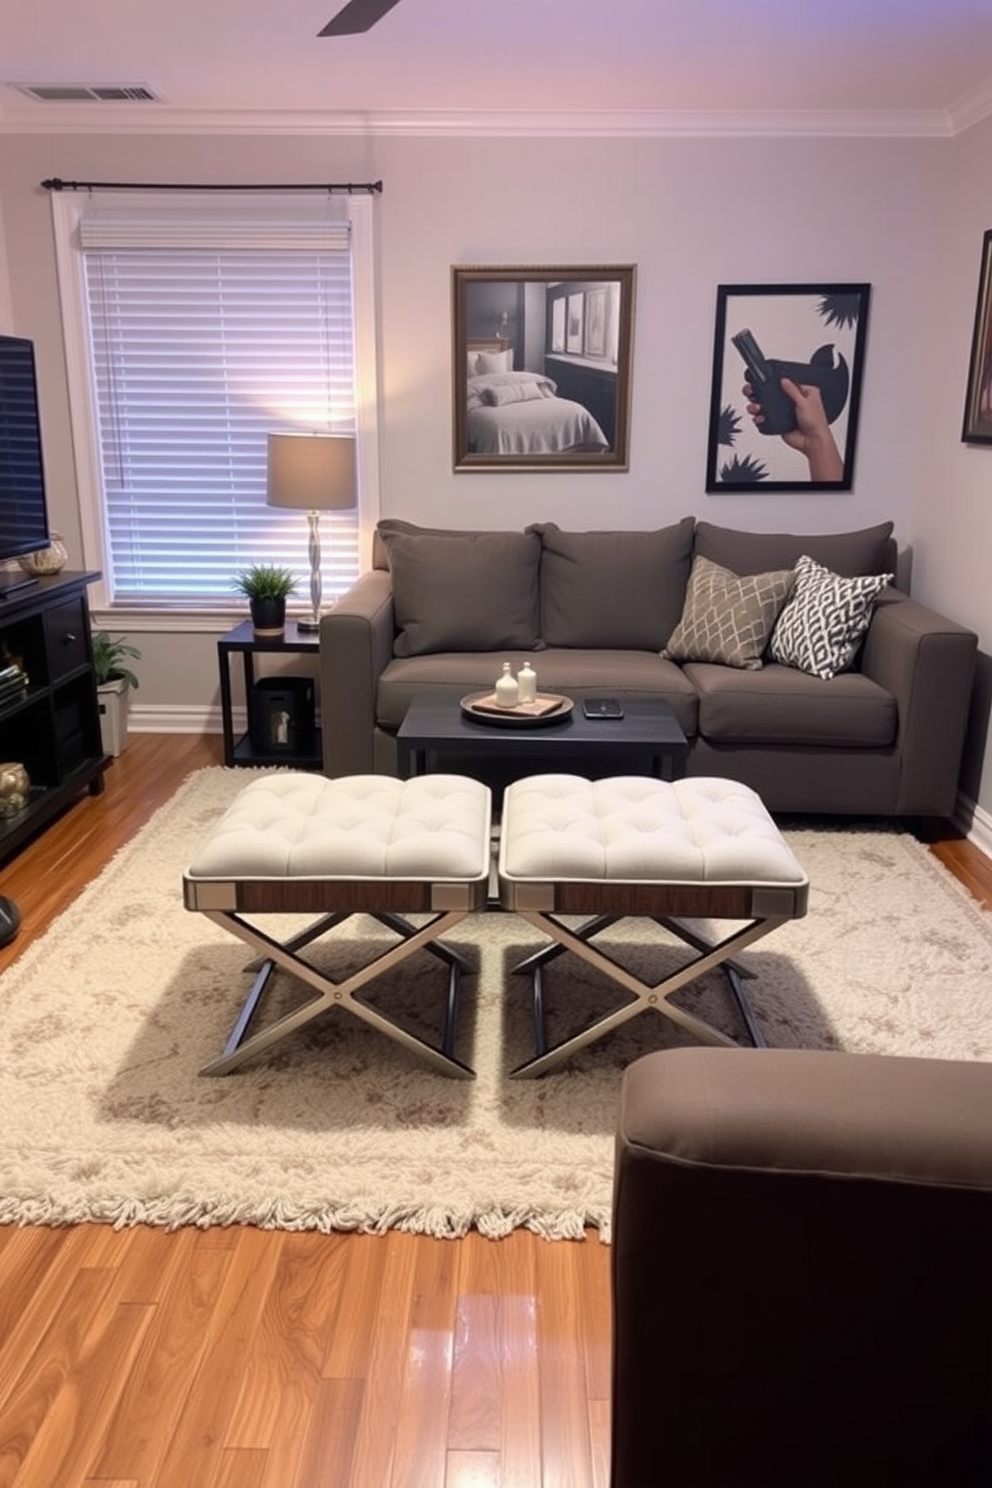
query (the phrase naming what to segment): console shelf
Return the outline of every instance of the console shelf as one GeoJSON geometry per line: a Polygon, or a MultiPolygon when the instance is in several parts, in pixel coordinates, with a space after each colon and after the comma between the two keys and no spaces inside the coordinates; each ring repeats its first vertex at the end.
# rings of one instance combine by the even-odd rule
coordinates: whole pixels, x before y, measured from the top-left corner
{"type": "Polygon", "coordinates": [[[97,795],[104,789],[104,772],[111,759],[103,750],[91,643],[87,587],[100,576],[94,572],[65,572],[37,579],[27,587],[8,591],[0,602],[0,669],[18,663],[29,680],[22,693],[0,697],[0,762],[23,763],[32,784],[28,805],[14,816],[0,819],[0,861],[7,858],[85,790],[97,795]]]}

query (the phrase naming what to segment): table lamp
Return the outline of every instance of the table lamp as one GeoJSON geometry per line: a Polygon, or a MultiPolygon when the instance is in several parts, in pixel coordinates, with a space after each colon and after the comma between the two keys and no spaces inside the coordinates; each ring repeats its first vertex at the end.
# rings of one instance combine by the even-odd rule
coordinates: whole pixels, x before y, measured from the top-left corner
{"type": "Polygon", "coordinates": [[[301,509],[308,512],[311,618],[298,620],[300,632],[315,632],[319,630],[322,588],[319,519],[321,511],[350,509],[356,505],[356,463],[354,435],[314,433],[273,433],[267,438],[267,504],[275,507],[301,509]]]}

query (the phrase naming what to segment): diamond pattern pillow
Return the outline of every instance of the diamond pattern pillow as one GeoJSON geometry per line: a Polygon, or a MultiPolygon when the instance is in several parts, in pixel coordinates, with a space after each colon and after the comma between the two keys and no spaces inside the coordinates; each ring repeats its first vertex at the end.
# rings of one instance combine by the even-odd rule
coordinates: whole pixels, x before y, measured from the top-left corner
{"type": "Polygon", "coordinates": [[[844,578],[823,567],[806,554],[797,560],[795,587],[775,626],[769,646],[771,659],[824,679],[829,679],[851,666],[859,645],[868,628],[877,595],[894,578],[892,574],[844,578]]]}
{"type": "Polygon", "coordinates": [[[703,557],[696,557],[692,566],[682,616],[661,654],[675,661],[712,662],[743,669],[761,669],[764,652],[780,612],[793,586],[795,574],[791,569],[741,577],[703,557]]]}

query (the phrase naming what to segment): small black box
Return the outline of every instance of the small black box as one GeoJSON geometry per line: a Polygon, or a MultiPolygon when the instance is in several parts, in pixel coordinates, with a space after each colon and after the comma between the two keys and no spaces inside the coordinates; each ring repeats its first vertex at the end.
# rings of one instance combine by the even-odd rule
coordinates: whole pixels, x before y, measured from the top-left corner
{"type": "Polygon", "coordinates": [[[261,753],[309,754],[313,751],[315,743],[315,681],[308,677],[280,676],[258,680],[252,690],[250,716],[250,736],[253,749],[261,753]]]}

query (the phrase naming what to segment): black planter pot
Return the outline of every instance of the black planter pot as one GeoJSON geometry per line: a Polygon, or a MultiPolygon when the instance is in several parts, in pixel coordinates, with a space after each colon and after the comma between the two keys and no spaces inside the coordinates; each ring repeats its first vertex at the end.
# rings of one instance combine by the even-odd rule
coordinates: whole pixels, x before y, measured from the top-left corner
{"type": "Polygon", "coordinates": [[[286,597],[263,597],[250,599],[250,611],[253,628],[256,635],[275,637],[283,635],[285,630],[286,597]]]}

